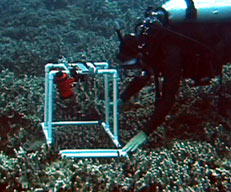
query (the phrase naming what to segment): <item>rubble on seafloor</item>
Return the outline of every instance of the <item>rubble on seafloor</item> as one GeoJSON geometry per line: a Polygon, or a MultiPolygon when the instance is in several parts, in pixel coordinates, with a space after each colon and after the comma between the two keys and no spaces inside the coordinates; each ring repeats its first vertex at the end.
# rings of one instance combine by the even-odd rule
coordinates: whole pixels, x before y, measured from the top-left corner
{"type": "MultiPolygon", "coordinates": [[[[126,158],[67,159],[59,157],[59,150],[69,148],[83,148],[114,147],[109,138],[99,126],[76,126],[58,127],[55,131],[55,144],[48,148],[40,124],[43,120],[44,92],[44,65],[49,62],[55,62],[62,56],[69,58],[70,62],[91,60],[92,61],[110,61],[113,67],[120,68],[115,56],[118,48],[118,40],[114,32],[114,21],[118,19],[125,32],[131,32],[137,19],[151,2],[154,6],[166,1],[135,0],[128,3],[123,0],[111,1],[99,0],[95,1],[81,0],[76,1],[28,0],[2,0],[0,6],[1,17],[0,22],[1,26],[0,30],[1,34],[0,47],[1,51],[0,78],[0,191],[33,191],[37,192],[62,191],[125,191],[217,191],[230,191],[231,187],[231,117],[231,82],[230,65],[225,66],[223,72],[223,85],[219,84],[218,78],[213,78],[211,86],[191,87],[190,80],[184,81],[178,93],[176,103],[167,117],[165,122],[152,134],[147,143],[126,158]]],[[[97,79],[97,86],[93,82],[91,78],[87,82],[78,84],[74,89],[76,94],[73,100],[63,101],[56,94],[55,99],[55,120],[77,120],[100,119],[104,117],[102,85],[102,79],[97,79]]],[[[139,104],[128,110],[120,112],[120,141],[124,145],[142,128],[149,119],[154,109],[154,86],[150,84],[142,90],[135,102],[139,104]]],[[[121,69],[119,87],[121,91],[132,78],[123,76],[121,69]]]]}
{"type": "MultiPolygon", "coordinates": [[[[230,135],[230,110],[227,106],[223,114],[219,112],[219,84],[215,79],[211,87],[200,87],[192,89],[183,86],[179,91],[179,97],[168,118],[152,135],[149,142],[126,158],[108,159],[62,159],[58,153],[59,149],[70,148],[82,148],[113,147],[112,143],[100,126],[71,126],[63,128],[57,127],[55,131],[55,143],[50,149],[46,146],[44,138],[41,133],[41,138],[34,136],[29,125],[33,125],[32,130],[41,128],[32,123],[31,119],[36,111],[32,111],[30,115],[24,116],[25,121],[18,124],[8,118],[8,123],[11,128],[20,127],[6,136],[8,140],[2,149],[1,156],[1,186],[11,190],[49,191],[51,189],[58,191],[141,191],[153,190],[188,191],[227,191],[230,187],[231,140],[230,135]],[[12,149],[10,153],[7,153],[8,149],[12,149]]],[[[146,119],[153,112],[153,95],[148,92],[150,87],[141,91],[140,98],[142,102],[142,107],[120,113],[120,140],[124,144],[141,129],[146,119]]],[[[56,118],[69,120],[77,115],[71,110],[59,110],[56,118]]],[[[222,94],[229,103],[230,101],[230,79],[224,79],[222,94]]],[[[79,118],[102,118],[101,114],[92,110],[83,116],[79,115],[79,118]],[[91,116],[91,112],[96,114],[91,116]]],[[[90,103],[95,94],[88,94],[90,100],[76,104],[79,110],[90,103]]],[[[0,89],[8,89],[9,93],[17,92],[12,83],[0,89]]],[[[27,97],[27,101],[22,101],[21,106],[28,106],[28,101],[32,101],[34,97],[27,97]]],[[[60,104],[56,106],[56,110],[69,105],[59,100],[60,104]]],[[[10,108],[1,111],[6,114],[14,108],[10,108]]],[[[17,111],[22,115],[24,110],[19,107],[17,111]]],[[[8,95],[9,101],[16,99],[8,95]]],[[[27,86],[25,82],[20,86],[27,86]]],[[[230,67],[226,66],[225,70],[230,67]]]]}

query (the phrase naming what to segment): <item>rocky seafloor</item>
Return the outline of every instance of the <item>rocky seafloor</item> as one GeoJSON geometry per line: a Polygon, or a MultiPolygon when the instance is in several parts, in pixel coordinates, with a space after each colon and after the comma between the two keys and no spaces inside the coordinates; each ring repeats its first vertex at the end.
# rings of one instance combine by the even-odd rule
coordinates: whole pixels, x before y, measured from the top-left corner
{"type": "MultiPolygon", "coordinates": [[[[113,147],[110,140],[100,127],[96,126],[57,127],[55,131],[55,144],[48,149],[40,124],[43,120],[44,90],[44,65],[49,62],[56,62],[63,55],[71,61],[110,61],[113,68],[118,68],[119,64],[116,58],[118,43],[114,28],[114,21],[119,20],[125,32],[131,32],[135,23],[142,15],[147,6],[151,4],[156,6],[164,2],[150,0],[138,1],[130,0],[125,1],[101,0],[94,1],[84,0],[19,0],[0,0],[0,32],[1,36],[0,43],[1,54],[0,67],[0,183],[0,191],[112,191],[209,191],[230,191],[231,187],[231,88],[231,68],[228,64],[223,70],[223,85],[219,84],[218,78],[213,79],[211,86],[191,87],[190,80],[184,81],[179,91],[176,103],[163,124],[155,131],[146,144],[126,158],[66,159],[60,157],[58,150],[68,148],[109,148],[113,147]]],[[[80,83],[74,88],[76,95],[71,101],[62,101],[56,94],[55,101],[55,120],[71,120],[95,118],[103,119],[102,94],[101,79],[88,78],[85,82],[80,83]]],[[[136,106],[120,113],[120,140],[123,145],[142,128],[154,109],[154,101],[153,88],[150,83],[139,95],[140,107],[136,106]]],[[[131,78],[121,74],[119,81],[120,91],[124,88],[131,78]]]]}

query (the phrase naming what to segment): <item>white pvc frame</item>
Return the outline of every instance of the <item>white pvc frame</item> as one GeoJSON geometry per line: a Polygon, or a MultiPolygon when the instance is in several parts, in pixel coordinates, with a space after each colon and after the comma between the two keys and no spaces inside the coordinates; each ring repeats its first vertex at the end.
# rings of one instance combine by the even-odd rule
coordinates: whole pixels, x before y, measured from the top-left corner
{"type": "Polygon", "coordinates": [[[106,62],[96,62],[92,63],[88,62],[83,65],[83,63],[66,63],[65,62],[56,64],[50,63],[46,64],[45,69],[45,95],[44,118],[44,123],[41,123],[42,128],[45,136],[47,144],[50,145],[53,143],[53,126],[78,125],[102,125],[104,129],[111,139],[117,148],[118,149],[73,149],[61,150],[60,153],[63,157],[116,157],[127,156],[127,152],[122,150],[119,141],[118,106],[118,74],[116,69],[109,69],[109,64],[106,62]],[[79,68],[75,71],[79,74],[92,75],[90,74],[99,75],[104,75],[104,81],[105,103],[104,101],[105,109],[105,120],[93,121],[65,121],[53,122],[53,114],[54,82],[54,75],[58,72],[57,68],[70,75],[69,66],[79,68]],[[110,108],[109,83],[109,77],[112,77],[113,83],[113,103],[112,101],[113,109],[113,120],[112,131],[110,124],[110,108]]]}

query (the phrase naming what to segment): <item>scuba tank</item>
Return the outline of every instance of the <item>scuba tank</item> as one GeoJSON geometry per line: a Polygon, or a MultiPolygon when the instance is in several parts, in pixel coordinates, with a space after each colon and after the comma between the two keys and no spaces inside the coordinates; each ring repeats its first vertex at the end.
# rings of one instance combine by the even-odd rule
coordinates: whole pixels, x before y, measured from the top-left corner
{"type": "Polygon", "coordinates": [[[172,24],[187,21],[204,22],[208,23],[210,22],[214,23],[215,22],[219,23],[224,22],[231,22],[231,1],[229,0],[171,0],[162,5],[162,7],[156,9],[155,11],[159,17],[162,21],[163,23],[168,24],[167,23],[171,25],[172,24]]]}

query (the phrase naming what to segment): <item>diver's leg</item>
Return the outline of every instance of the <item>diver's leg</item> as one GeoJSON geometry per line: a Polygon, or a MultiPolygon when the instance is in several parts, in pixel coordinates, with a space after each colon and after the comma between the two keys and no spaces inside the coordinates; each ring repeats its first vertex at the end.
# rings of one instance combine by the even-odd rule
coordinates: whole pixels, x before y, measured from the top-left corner
{"type": "Polygon", "coordinates": [[[176,94],[179,87],[181,76],[181,66],[182,62],[181,53],[181,49],[176,47],[169,47],[166,51],[166,56],[164,60],[165,65],[166,67],[164,76],[164,80],[162,90],[162,96],[158,98],[155,104],[155,110],[151,117],[150,116],[150,120],[145,126],[143,131],[148,135],[149,135],[160,125],[165,121],[165,118],[174,104],[175,100],[175,94],[176,94]]]}

